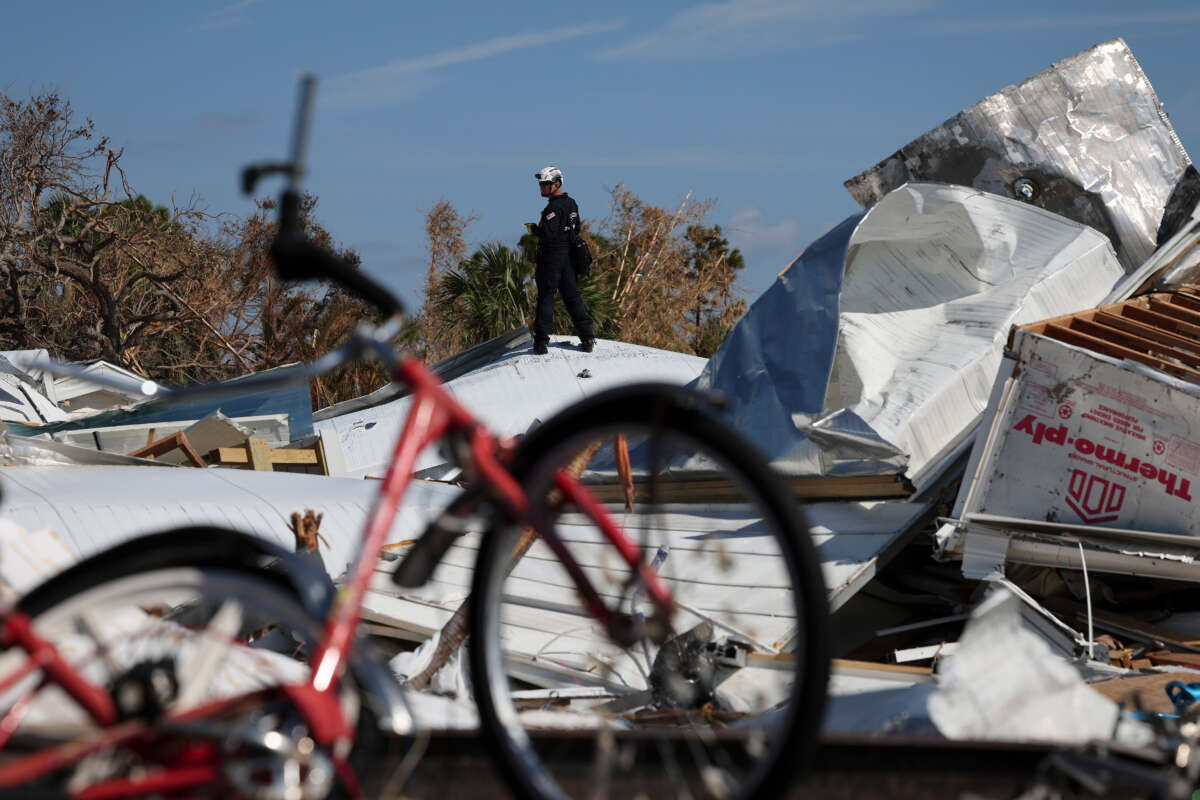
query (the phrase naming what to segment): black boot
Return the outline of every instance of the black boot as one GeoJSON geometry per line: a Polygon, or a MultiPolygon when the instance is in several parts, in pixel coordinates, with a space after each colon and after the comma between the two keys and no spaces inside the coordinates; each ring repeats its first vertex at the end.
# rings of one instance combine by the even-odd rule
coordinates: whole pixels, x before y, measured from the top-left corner
{"type": "Polygon", "coordinates": [[[534,342],[533,353],[536,355],[544,355],[548,353],[548,345],[546,342],[538,341],[534,342]]]}
{"type": "Polygon", "coordinates": [[[593,352],[595,344],[595,339],[582,339],[580,343],[580,347],[581,351],[588,353],[593,352]]]}

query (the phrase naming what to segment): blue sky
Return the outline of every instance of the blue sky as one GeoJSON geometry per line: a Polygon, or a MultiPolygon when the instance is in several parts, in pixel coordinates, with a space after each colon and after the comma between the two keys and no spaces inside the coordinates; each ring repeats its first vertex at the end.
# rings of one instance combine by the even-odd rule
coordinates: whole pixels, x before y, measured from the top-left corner
{"type": "Polygon", "coordinates": [[[1119,36],[1127,41],[1155,88],[1185,146],[1200,154],[1200,91],[1195,82],[1200,9],[1193,0],[1174,2],[938,2],[931,0],[738,0],[711,2],[507,4],[481,0],[435,3],[269,1],[159,3],[112,0],[104,3],[19,4],[7,9],[0,59],[3,90],[15,98],[55,87],[120,148],[131,185],[157,202],[184,204],[194,197],[212,213],[250,214],[253,202],[237,193],[237,172],[246,162],[285,155],[298,73],[310,71],[320,79],[307,187],[319,196],[318,216],[342,243],[358,249],[367,268],[416,306],[426,264],[421,212],[442,197],[480,219],[467,231],[471,246],[493,239],[512,244],[542,206],[532,173],[547,162],[559,165],[586,218],[606,216],[607,187],[622,181],[649,202],[673,206],[687,193],[719,201],[712,215],[746,256],[745,295],[752,301],[809,242],[858,208],[841,183],[961,109],[1094,44],[1119,36]]]}

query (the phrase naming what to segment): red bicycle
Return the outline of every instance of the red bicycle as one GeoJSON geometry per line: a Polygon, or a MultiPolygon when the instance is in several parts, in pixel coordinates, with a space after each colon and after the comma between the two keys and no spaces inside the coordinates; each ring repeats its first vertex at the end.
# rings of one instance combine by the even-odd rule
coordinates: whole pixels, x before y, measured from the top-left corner
{"type": "MultiPolygon", "coordinates": [[[[482,729],[512,790],[525,797],[669,795],[743,798],[781,790],[812,753],[823,710],[828,671],[826,598],[821,573],[795,498],[758,453],[724,423],[712,397],[667,385],[634,385],[594,396],[545,423],[515,445],[488,432],[417,359],[393,352],[402,306],[384,287],[305,239],[297,209],[313,82],[304,80],[291,161],[250,167],[243,173],[246,192],[266,173],[286,175],[273,254],[281,279],[334,281],[375,304],[389,319],[380,326],[362,325],[343,346],[302,369],[302,381],[364,355],[379,357],[414,400],[363,534],[360,554],[337,591],[309,562],[253,536],[216,528],[187,528],[141,537],[89,558],[21,597],[0,623],[0,789],[25,797],[44,787],[73,798],[166,797],[308,798],[372,794],[364,780],[388,771],[377,763],[380,734],[417,735],[403,690],[358,632],[363,599],[421,450],[440,440],[470,482],[412,547],[394,574],[400,588],[438,581],[438,572],[472,568],[467,656],[482,729]]],[[[437,623],[450,615],[446,606],[414,594],[411,601],[437,623]]],[[[164,396],[212,394],[222,387],[148,388],[164,396]]],[[[285,379],[267,375],[240,382],[244,392],[285,379]]]]}

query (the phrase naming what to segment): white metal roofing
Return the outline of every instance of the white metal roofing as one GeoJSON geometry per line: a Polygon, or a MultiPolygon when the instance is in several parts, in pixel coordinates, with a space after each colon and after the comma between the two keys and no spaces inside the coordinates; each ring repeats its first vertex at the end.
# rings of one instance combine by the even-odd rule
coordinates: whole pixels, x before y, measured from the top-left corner
{"type": "MultiPolygon", "coordinates": [[[[523,434],[535,423],[598,391],[638,381],[657,381],[686,384],[700,374],[706,362],[704,358],[614,341],[598,340],[592,353],[582,353],[575,345],[575,337],[554,336],[546,356],[533,355],[531,343],[505,352],[495,360],[446,383],[452,393],[494,432],[507,435],[523,434]]],[[[348,476],[383,476],[412,399],[404,397],[392,401],[313,422],[316,431],[335,431],[342,447],[348,476]]],[[[418,470],[434,466],[443,460],[431,451],[418,464],[418,470]]]]}
{"type": "Polygon", "coordinates": [[[981,418],[1010,326],[1094,306],[1124,274],[1107,239],[1095,230],[1034,206],[964,187],[941,184],[907,184],[889,193],[860,220],[852,217],[806,251],[751,308],[710,361],[699,383],[724,391],[736,425],[784,471],[795,474],[843,474],[904,469],[919,488],[981,418]]]}
{"type": "MultiPolygon", "coordinates": [[[[88,465],[84,466],[12,466],[0,468],[0,515],[30,530],[54,530],[76,556],[83,557],[139,535],[187,525],[214,525],[254,533],[291,549],[296,541],[289,528],[290,514],[310,509],[325,515],[319,529],[329,544],[319,546],[327,571],[334,577],[341,575],[357,550],[361,528],[379,486],[377,482],[312,475],[241,470],[88,465]]],[[[418,481],[412,485],[391,532],[390,541],[418,536],[426,523],[460,490],[451,486],[418,481]]]]}
{"type": "MultiPolygon", "coordinates": [[[[255,533],[291,549],[295,542],[288,524],[292,513],[311,509],[324,515],[320,530],[328,543],[319,547],[329,574],[341,576],[359,544],[359,534],[379,484],[371,481],[298,474],[235,470],[120,466],[17,466],[0,467],[0,515],[30,531],[49,531],[78,559],[138,535],[186,525],[215,525],[255,533]]],[[[873,576],[875,555],[899,538],[924,511],[923,505],[900,501],[818,503],[806,506],[813,543],[817,546],[832,606],[837,607],[873,576]]],[[[475,545],[468,537],[454,547],[430,585],[411,594],[408,617],[415,635],[435,627],[467,593],[475,545]]],[[[420,535],[428,521],[460,491],[454,486],[416,480],[408,492],[387,540],[397,543],[420,535]]],[[[718,530],[724,522],[719,515],[689,514],[688,526],[694,530],[718,530]]],[[[381,561],[378,589],[391,596],[401,592],[381,576],[392,566],[381,561]]]]}
{"type": "Polygon", "coordinates": [[[942,181],[965,184],[1006,197],[1014,197],[1020,176],[1042,184],[1034,202],[1110,234],[1122,265],[1132,272],[1157,249],[1161,229],[1173,232],[1196,199],[1195,170],[1150,83],[1125,41],[1114,38],[1058,62],[1015,86],[1005,87],[895,151],[888,159],[845,183],[852,195],[865,207],[907,181],[942,181]]]}

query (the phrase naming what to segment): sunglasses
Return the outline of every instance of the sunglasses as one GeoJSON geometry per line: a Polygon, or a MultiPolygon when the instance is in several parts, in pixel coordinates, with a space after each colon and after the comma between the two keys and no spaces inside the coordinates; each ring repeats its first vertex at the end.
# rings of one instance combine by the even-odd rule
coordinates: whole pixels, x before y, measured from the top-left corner
{"type": "Polygon", "coordinates": [[[550,186],[554,185],[554,181],[539,181],[539,186],[550,186]]]}

